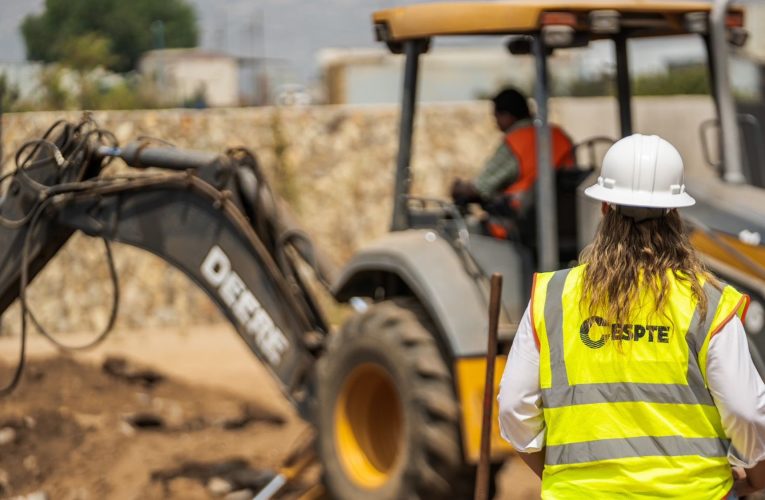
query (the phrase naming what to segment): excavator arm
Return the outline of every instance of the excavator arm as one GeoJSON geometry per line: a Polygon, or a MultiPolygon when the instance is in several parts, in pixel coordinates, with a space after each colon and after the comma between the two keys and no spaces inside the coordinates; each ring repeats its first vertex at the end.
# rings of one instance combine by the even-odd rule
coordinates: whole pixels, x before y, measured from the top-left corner
{"type": "Polygon", "coordinates": [[[284,222],[276,200],[268,188],[253,156],[242,149],[220,155],[153,146],[145,142],[131,144],[123,149],[102,140],[108,134],[85,130],[85,124],[65,124],[57,138],[29,146],[32,151],[8,179],[9,184],[0,208],[0,312],[25,293],[24,288],[75,232],[131,245],[153,253],[181,271],[209,295],[251,349],[276,376],[286,396],[300,408],[309,394],[308,382],[328,326],[298,271],[299,259],[307,262],[323,275],[306,237],[292,238],[300,232],[284,222]],[[127,175],[104,176],[104,165],[116,156],[132,167],[127,175]]]}

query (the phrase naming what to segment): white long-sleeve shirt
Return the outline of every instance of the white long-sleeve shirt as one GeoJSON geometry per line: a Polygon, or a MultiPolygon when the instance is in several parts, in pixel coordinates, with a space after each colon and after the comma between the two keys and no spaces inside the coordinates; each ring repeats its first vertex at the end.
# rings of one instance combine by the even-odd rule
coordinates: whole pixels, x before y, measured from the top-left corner
{"type": "MultiPolygon", "coordinates": [[[[706,369],[709,388],[721,417],[723,429],[733,445],[728,459],[732,464],[748,468],[765,459],[765,386],[752,362],[743,325],[736,315],[712,338],[709,344],[706,369]]],[[[537,452],[545,446],[545,425],[539,376],[540,357],[533,335],[529,309],[527,308],[516,334],[501,381],[498,398],[499,404],[499,421],[501,435],[519,452],[537,452]]]]}

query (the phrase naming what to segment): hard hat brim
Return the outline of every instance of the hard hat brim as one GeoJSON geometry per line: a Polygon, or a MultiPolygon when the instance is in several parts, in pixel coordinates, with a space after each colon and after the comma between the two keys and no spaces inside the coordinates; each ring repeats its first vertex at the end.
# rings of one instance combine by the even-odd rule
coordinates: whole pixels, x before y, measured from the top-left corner
{"type": "Polygon", "coordinates": [[[613,188],[606,188],[598,184],[596,184],[585,189],[584,194],[589,197],[597,200],[619,205],[630,206],[656,208],[679,208],[692,206],[696,203],[695,199],[688,194],[684,192],[678,194],[662,193],[637,192],[613,188]]]}

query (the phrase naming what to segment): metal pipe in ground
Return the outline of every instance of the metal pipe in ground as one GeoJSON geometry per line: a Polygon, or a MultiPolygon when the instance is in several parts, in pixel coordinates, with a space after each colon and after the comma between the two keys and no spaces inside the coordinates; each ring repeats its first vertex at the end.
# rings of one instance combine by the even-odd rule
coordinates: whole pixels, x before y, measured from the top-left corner
{"type": "Polygon", "coordinates": [[[489,323],[484,396],[483,405],[483,417],[482,421],[480,455],[474,494],[474,500],[488,500],[490,459],[491,451],[491,434],[494,397],[494,383],[495,364],[497,353],[499,312],[501,302],[502,274],[494,273],[491,277],[491,283],[489,307],[489,323]]]}

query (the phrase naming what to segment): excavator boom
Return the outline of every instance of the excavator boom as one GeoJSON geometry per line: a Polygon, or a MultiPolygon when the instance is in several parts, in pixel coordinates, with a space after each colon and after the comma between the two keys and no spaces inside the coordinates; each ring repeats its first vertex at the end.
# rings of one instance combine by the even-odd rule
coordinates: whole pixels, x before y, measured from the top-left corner
{"type": "Polygon", "coordinates": [[[0,309],[4,310],[18,297],[23,297],[26,286],[78,229],[88,235],[135,246],[151,252],[184,273],[212,299],[248,345],[278,379],[285,394],[300,408],[306,397],[306,385],[327,327],[319,308],[306,289],[297,270],[296,250],[283,235],[295,232],[281,223],[278,210],[253,157],[239,149],[224,156],[135,143],[123,149],[96,139],[108,136],[85,124],[66,124],[57,138],[28,146],[32,151],[12,175],[0,208],[0,309]],[[133,167],[159,167],[111,177],[101,175],[109,157],[119,157],[133,167]]]}

